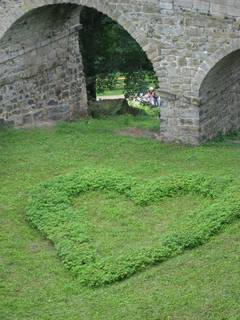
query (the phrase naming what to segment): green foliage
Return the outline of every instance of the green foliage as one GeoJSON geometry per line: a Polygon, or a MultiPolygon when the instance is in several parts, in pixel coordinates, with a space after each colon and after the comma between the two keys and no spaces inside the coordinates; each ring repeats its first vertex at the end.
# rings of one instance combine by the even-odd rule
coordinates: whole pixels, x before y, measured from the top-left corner
{"type": "MultiPolygon", "coordinates": [[[[124,94],[126,98],[132,98],[136,96],[136,94],[141,93],[146,93],[148,90],[149,84],[148,84],[146,72],[142,70],[138,71],[135,71],[127,73],[125,79],[124,84],[124,94]]],[[[154,81],[154,75],[152,74],[148,74],[152,81],[154,81]]]]}
{"type": "Polygon", "coordinates": [[[82,11],[81,16],[81,22],[83,25],[83,29],[80,34],[80,41],[88,90],[93,96],[93,91],[97,91],[98,93],[102,93],[107,90],[115,89],[119,73],[125,77],[124,91],[126,96],[128,97],[143,90],[145,92],[150,83],[157,83],[157,79],[154,72],[153,67],[147,56],[140,46],[129,34],[122,26],[105,15],[93,9],[85,7],[82,11]]]}
{"type": "Polygon", "coordinates": [[[116,87],[119,75],[118,73],[114,73],[102,74],[102,73],[97,75],[96,80],[97,93],[100,94],[100,93],[104,93],[104,91],[109,90],[111,91],[115,89],[116,87]]]}
{"type": "Polygon", "coordinates": [[[33,190],[27,210],[28,219],[54,243],[60,257],[69,270],[79,277],[81,283],[88,286],[99,286],[112,283],[126,278],[150,265],[159,263],[179,254],[187,249],[191,249],[205,243],[215,234],[221,230],[226,224],[230,224],[233,220],[240,217],[240,194],[237,188],[232,187],[232,181],[230,177],[218,179],[201,175],[184,175],[165,177],[146,183],[129,176],[118,174],[113,171],[88,170],[70,175],[62,176],[42,184],[33,190]],[[133,249],[130,254],[124,254],[114,257],[110,255],[100,257],[91,235],[91,224],[86,213],[75,211],[72,205],[74,199],[81,194],[98,190],[101,191],[116,192],[120,195],[124,195],[139,206],[146,206],[163,201],[164,199],[191,194],[211,199],[211,203],[186,215],[183,219],[172,226],[168,232],[160,235],[160,246],[138,250],[133,249]]]}
{"type": "MultiPolygon", "coordinates": [[[[143,115],[145,112],[145,114],[156,118],[157,119],[159,119],[160,115],[160,108],[158,107],[153,107],[148,104],[145,105],[133,99],[128,99],[128,104],[132,107],[136,109],[141,110],[143,111],[143,115]]],[[[157,129],[156,132],[158,129],[157,127],[157,129]]]]}

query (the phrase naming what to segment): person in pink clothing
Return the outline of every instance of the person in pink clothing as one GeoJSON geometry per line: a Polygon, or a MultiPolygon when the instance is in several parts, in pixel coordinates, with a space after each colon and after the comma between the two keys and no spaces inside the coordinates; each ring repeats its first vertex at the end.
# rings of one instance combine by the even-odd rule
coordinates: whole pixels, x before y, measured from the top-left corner
{"type": "Polygon", "coordinates": [[[152,106],[159,107],[160,105],[160,98],[157,94],[154,88],[152,87],[150,87],[148,92],[147,93],[144,97],[145,100],[149,102],[152,106]]]}

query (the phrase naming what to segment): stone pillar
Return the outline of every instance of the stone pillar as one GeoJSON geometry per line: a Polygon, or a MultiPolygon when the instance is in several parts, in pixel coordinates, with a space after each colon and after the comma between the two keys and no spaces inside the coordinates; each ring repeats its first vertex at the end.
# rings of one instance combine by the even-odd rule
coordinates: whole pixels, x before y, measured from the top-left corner
{"type": "Polygon", "coordinates": [[[32,11],[16,22],[8,31],[0,42],[0,125],[6,125],[19,126],[24,125],[37,126],[43,122],[47,122],[61,120],[73,120],[83,116],[87,115],[87,99],[85,81],[83,70],[83,65],[79,47],[79,32],[78,28],[80,16],[80,6],[70,5],[50,5],[32,11]]]}
{"type": "Polygon", "coordinates": [[[194,145],[198,145],[200,142],[199,115],[199,102],[195,99],[182,96],[181,97],[165,92],[161,92],[162,101],[161,108],[160,133],[160,137],[163,142],[170,143],[180,143],[194,145]]]}

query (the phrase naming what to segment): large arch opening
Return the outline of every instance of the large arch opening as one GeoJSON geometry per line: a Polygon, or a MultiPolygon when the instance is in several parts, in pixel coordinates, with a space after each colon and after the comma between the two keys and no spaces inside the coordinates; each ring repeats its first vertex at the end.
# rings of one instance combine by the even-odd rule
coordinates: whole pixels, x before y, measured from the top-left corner
{"type": "Polygon", "coordinates": [[[200,132],[201,140],[205,141],[213,138],[220,134],[223,134],[240,129],[240,50],[236,50],[219,61],[209,72],[203,81],[200,88],[200,132]]]}
{"type": "MultiPolygon", "coordinates": [[[[18,126],[27,124],[35,126],[37,123],[61,120],[73,120],[87,115],[88,103],[85,73],[89,71],[83,64],[90,55],[85,53],[83,60],[81,52],[82,48],[79,41],[81,37],[81,25],[82,11],[94,10],[94,14],[100,21],[108,19],[108,23],[112,20],[98,11],[76,4],[50,4],[33,9],[26,13],[13,24],[0,41],[0,62],[1,66],[0,83],[0,124],[18,126]]],[[[122,33],[128,36],[139,52],[139,57],[152,68],[152,66],[145,53],[133,38],[120,26],[122,33]]],[[[95,83],[97,78],[96,69],[96,54],[93,60],[95,83]]],[[[107,72],[123,71],[108,67],[107,72]]],[[[93,41],[96,41],[93,34],[93,41]]],[[[133,62],[128,64],[132,66],[133,62]]],[[[94,93],[92,89],[91,96],[94,93]]]]}
{"type": "Polygon", "coordinates": [[[119,94],[124,94],[128,97],[140,92],[146,92],[149,86],[157,84],[157,78],[154,71],[153,66],[146,54],[140,46],[121,25],[104,14],[92,8],[86,7],[82,7],[80,20],[82,27],[80,34],[80,42],[86,79],[88,96],[89,100],[96,99],[97,95],[106,92],[115,92],[119,94]]]}

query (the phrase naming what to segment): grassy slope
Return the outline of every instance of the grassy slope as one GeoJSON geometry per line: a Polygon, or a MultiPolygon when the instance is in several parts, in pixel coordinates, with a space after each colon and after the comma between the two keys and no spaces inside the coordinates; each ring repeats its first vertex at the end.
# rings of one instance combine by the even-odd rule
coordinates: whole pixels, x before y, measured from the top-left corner
{"type": "MultiPolygon", "coordinates": [[[[195,148],[179,146],[167,146],[155,141],[116,136],[112,131],[124,126],[133,126],[157,128],[158,124],[154,119],[121,117],[117,119],[99,120],[69,124],[62,124],[55,128],[46,130],[0,131],[0,175],[1,179],[0,210],[0,320],[25,319],[43,320],[58,319],[110,320],[199,319],[239,319],[240,309],[240,275],[239,222],[227,228],[224,233],[216,237],[208,244],[146,271],[118,284],[95,290],[80,287],[59,261],[52,245],[35,230],[30,227],[25,219],[25,209],[28,191],[33,185],[57,175],[73,171],[84,166],[93,167],[112,168],[144,179],[172,173],[199,172],[219,175],[228,173],[240,176],[240,146],[223,142],[195,148]]],[[[95,196],[89,194],[83,199],[78,199],[76,205],[82,202],[87,209],[94,206],[94,196],[97,204],[106,200],[95,196]]],[[[168,205],[168,210],[174,207],[173,203],[168,205]]]]}

